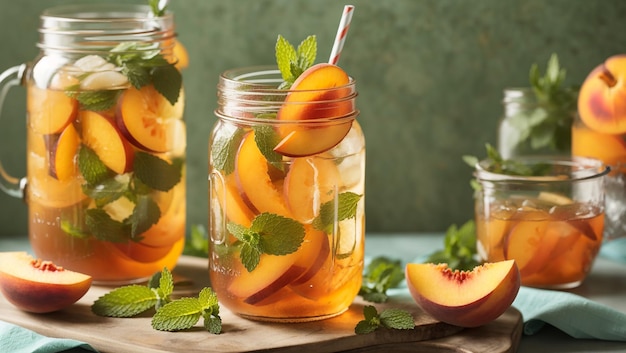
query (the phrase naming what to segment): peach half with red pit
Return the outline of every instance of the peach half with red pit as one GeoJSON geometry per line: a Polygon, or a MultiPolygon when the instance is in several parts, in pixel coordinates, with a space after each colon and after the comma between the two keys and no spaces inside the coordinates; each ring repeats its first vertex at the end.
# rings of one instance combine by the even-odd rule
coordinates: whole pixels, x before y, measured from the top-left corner
{"type": "Polygon", "coordinates": [[[496,319],[508,309],[516,297],[520,287],[520,273],[513,259],[498,262],[486,263],[469,271],[452,270],[445,264],[407,264],[405,274],[409,290],[416,303],[428,314],[438,320],[446,323],[463,327],[476,327],[481,326],[496,319]]]}
{"type": "Polygon", "coordinates": [[[34,258],[26,252],[1,252],[0,257],[0,290],[5,298],[11,303],[22,310],[35,313],[44,313],[56,311],[67,307],[73,304],[85,295],[91,286],[92,280],[91,276],[62,268],[49,261],[44,261],[34,258]]]}

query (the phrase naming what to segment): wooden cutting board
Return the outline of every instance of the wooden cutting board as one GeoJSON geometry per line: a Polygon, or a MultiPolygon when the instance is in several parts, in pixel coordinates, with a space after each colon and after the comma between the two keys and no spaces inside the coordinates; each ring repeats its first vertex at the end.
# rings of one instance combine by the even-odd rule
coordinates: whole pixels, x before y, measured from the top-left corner
{"type": "MultiPolygon", "coordinates": [[[[70,338],[86,342],[101,352],[155,353],[176,352],[194,353],[199,352],[336,352],[340,351],[357,352],[464,352],[515,352],[520,340],[522,328],[521,314],[512,307],[498,319],[480,328],[464,329],[437,321],[426,314],[408,296],[394,297],[386,304],[375,304],[379,312],[386,307],[400,308],[410,311],[415,319],[416,328],[412,330],[394,330],[380,329],[370,334],[356,335],[353,330],[357,322],[363,319],[363,305],[372,305],[358,298],[347,312],[335,318],[317,322],[293,324],[263,323],[247,320],[235,315],[222,306],[220,313],[223,323],[223,332],[219,335],[210,334],[202,328],[202,321],[189,331],[175,332],[163,332],[152,329],[150,324],[151,314],[130,318],[104,318],[91,313],[90,307],[95,300],[113,288],[94,286],[80,301],[68,308],[54,313],[44,314],[30,314],[17,309],[0,296],[0,319],[21,326],[50,337],[70,338]]],[[[176,295],[196,295],[199,289],[209,285],[206,259],[183,256],[174,272],[175,280],[186,279],[192,280],[188,286],[176,285],[176,295]]]]}

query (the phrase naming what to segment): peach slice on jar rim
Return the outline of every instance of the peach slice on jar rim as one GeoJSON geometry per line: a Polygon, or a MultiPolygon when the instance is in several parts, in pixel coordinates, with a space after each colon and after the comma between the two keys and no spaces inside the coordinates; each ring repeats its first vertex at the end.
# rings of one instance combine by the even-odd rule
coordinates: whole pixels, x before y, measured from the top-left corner
{"type": "Polygon", "coordinates": [[[277,115],[277,119],[282,122],[276,129],[281,139],[274,150],[282,155],[294,157],[299,157],[312,155],[326,151],[337,145],[349,133],[352,123],[352,119],[332,121],[348,116],[355,111],[352,89],[346,86],[351,82],[349,76],[340,68],[332,64],[321,63],[311,67],[301,74],[293,84],[286,98],[277,115]],[[285,122],[301,122],[309,120],[320,120],[319,125],[317,122],[308,126],[301,124],[293,124],[285,122]]]}

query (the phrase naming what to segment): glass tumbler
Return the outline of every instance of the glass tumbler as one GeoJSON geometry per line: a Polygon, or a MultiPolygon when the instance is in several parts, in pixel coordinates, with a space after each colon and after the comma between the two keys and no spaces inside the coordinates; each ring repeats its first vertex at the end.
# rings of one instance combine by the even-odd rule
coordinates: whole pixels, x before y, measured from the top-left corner
{"type": "Polygon", "coordinates": [[[572,288],[581,284],[590,269],[602,243],[604,223],[604,179],[610,169],[599,160],[587,158],[538,156],[512,159],[518,170],[532,171],[532,176],[504,174],[496,170],[491,160],[484,160],[477,164],[475,175],[481,187],[475,196],[475,214],[478,252],[483,260],[491,262],[514,259],[520,271],[522,285],[547,288],[572,288]]]}
{"type": "Polygon", "coordinates": [[[364,244],[364,195],[365,149],[363,133],[356,119],[358,114],[355,103],[357,94],[354,80],[344,86],[321,90],[299,91],[277,89],[282,81],[279,71],[266,67],[232,69],[219,77],[217,119],[209,141],[209,229],[209,262],[211,283],[221,303],[237,314],[254,320],[292,322],[320,320],[341,314],[351,305],[360,288],[363,268],[364,244]],[[286,119],[284,114],[294,114],[295,119],[286,119]],[[324,98],[310,100],[311,95],[324,98]]]}
{"type": "Polygon", "coordinates": [[[186,136],[183,118],[184,98],[180,68],[175,54],[177,43],[174,30],[174,18],[170,12],[159,17],[151,16],[149,6],[109,5],[68,5],[49,9],[42,14],[39,31],[39,55],[31,62],[9,69],[2,74],[2,101],[7,88],[20,84],[26,88],[27,177],[21,179],[10,176],[2,169],[1,187],[11,195],[24,198],[28,207],[29,237],[31,246],[37,256],[69,269],[91,275],[95,283],[126,283],[144,280],[165,267],[173,268],[183,250],[185,229],[185,158],[186,136]]]}

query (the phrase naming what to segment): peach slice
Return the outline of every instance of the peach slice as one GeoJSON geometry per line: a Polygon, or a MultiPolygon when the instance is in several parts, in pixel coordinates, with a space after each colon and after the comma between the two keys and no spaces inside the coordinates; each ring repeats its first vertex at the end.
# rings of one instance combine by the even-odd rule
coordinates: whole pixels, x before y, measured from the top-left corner
{"type": "Polygon", "coordinates": [[[626,133],[626,54],[621,54],[610,57],[602,64],[593,69],[584,81],[580,89],[578,103],[578,109],[580,117],[586,126],[595,131],[608,134],[619,134],[626,133]]]}
{"type": "Polygon", "coordinates": [[[408,287],[413,298],[420,305],[423,310],[434,318],[443,322],[464,327],[475,327],[483,325],[497,318],[508,309],[514,300],[520,288],[520,275],[515,261],[511,260],[488,263],[476,267],[471,271],[453,271],[445,264],[419,264],[411,263],[407,264],[405,273],[408,287]]]}
{"type": "Polygon", "coordinates": [[[75,177],[77,173],[76,158],[77,153],[80,142],[80,138],[73,124],[69,124],[63,131],[49,150],[50,156],[49,161],[50,175],[61,181],[65,181],[75,177]]]}
{"type": "Polygon", "coordinates": [[[254,305],[259,303],[286,286],[305,272],[307,268],[294,265],[299,257],[299,253],[297,252],[291,254],[279,256],[269,255],[263,254],[257,266],[252,272],[248,272],[244,267],[241,267],[239,275],[233,279],[228,288],[228,292],[232,295],[243,299],[248,304],[254,305]]]}
{"type": "Polygon", "coordinates": [[[181,135],[178,131],[180,125],[175,121],[182,118],[184,107],[184,91],[174,106],[152,86],[148,85],[138,90],[134,88],[127,89],[123,94],[118,103],[117,124],[121,131],[134,146],[150,152],[163,153],[172,150],[177,144],[176,138],[181,135]]]}
{"type": "Polygon", "coordinates": [[[559,241],[559,235],[547,232],[550,226],[550,222],[546,220],[532,221],[529,220],[520,222],[513,227],[505,239],[504,248],[504,254],[506,259],[514,259],[519,267],[520,272],[523,276],[537,272],[547,266],[551,260],[550,255],[557,245],[559,241]]]}
{"type": "Polygon", "coordinates": [[[25,311],[37,313],[45,313],[60,310],[78,301],[90,288],[92,281],[90,276],[80,273],[66,270],[53,264],[52,262],[35,259],[25,252],[2,252],[0,256],[0,289],[7,300],[17,307],[25,311]]]}
{"type": "Polygon", "coordinates": [[[332,64],[321,63],[311,67],[301,74],[293,85],[277,115],[277,119],[284,122],[276,128],[281,140],[274,150],[283,155],[295,157],[313,155],[327,150],[338,144],[349,133],[353,119],[331,121],[335,118],[346,117],[355,111],[352,89],[347,86],[350,81],[349,76],[340,68],[332,64]],[[283,123],[322,119],[328,121],[312,123],[307,125],[283,123]]]}
{"type": "Polygon", "coordinates": [[[287,203],[295,219],[303,223],[311,223],[319,214],[321,204],[329,201],[336,197],[338,184],[340,183],[340,175],[336,165],[332,160],[321,158],[296,158],[292,163],[284,181],[284,192],[287,203]]]}
{"type": "Polygon", "coordinates": [[[134,153],[131,146],[125,141],[114,123],[102,115],[91,111],[81,111],[79,118],[81,122],[83,142],[95,152],[103,163],[117,174],[122,174],[132,170],[132,164],[134,153]]]}
{"type": "Polygon", "coordinates": [[[255,216],[253,212],[249,209],[239,192],[235,175],[232,173],[223,178],[215,173],[211,179],[212,191],[219,201],[220,209],[224,210],[229,221],[249,228],[255,216]]]}
{"type": "Polygon", "coordinates": [[[40,88],[32,84],[28,89],[27,102],[28,122],[31,129],[37,133],[46,135],[59,133],[74,120],[78,112],[78,101],[68,96],[62,91],[49,90],[40,88]]]}
{"type": "Polygon", "coordinates": [[[270,166],[256,144],[254,131],[250,131],[244,136],[236,156],[235,171],[238,184],[240,188],[243,199],[251,204],[253,211],[274,213],[289,218],[293,218],[282,195],[281,186],[274,184],[270,175],[270,166]]]}

